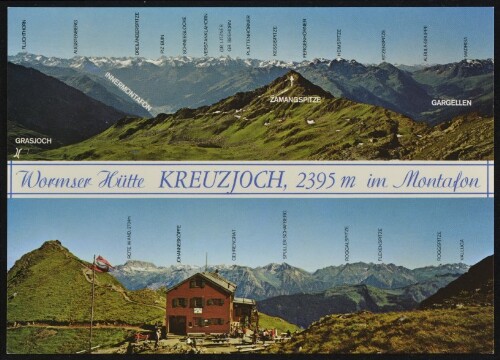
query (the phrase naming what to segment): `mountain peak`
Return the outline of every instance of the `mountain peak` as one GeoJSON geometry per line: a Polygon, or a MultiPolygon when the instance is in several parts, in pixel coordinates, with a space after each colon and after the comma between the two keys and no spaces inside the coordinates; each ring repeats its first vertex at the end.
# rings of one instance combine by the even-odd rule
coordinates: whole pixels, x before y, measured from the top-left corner
{"type": "Polygon", "coordinates": [[[291,269],[294,267],[285,262],[282,263],[269,263],[269,264],[262,267],[264,269],[267,271],[275,272],[279,272],[291,269]]]}
{"type": "Polygon", "coordinates": [[[70,251],[62,245],[62,243],[58,240],[48,240],[43,243],[39,249],[35,250],[28,254],[39,253],[46,254],[50,252],[51,253],[60,253],[66,255],[64,256],[72,255],[70,251]]]}
{"type": "Polygon", "coordinates": [[[390,63],[384,61],[378,65],[379,68],[391,71],[392,72],[394,72],[401,71],[401,70],[397,68],[397,67],[390,63]]]}
{"type": "Polygon", "coordinates": [[[64,249],[64,248],[59,240],[47,240],[49,241],[45,241],[40,248],[41,249],[49,248],[54,247],[62,249],[64,249]]]}
{"type": "Polygon", "coordinates": [[[440,65],[436,65],[428,67],[418,72],[421,73],[427,73],[425,74],[433,73],[438,76],[449,78],[463,78],[480,75],[488,74],[492,74],[494,70],[494,62],[490,59],[465,59],[458,62],[451,63],[440,65]]]}
{"type": "Polygon", "coordinates": [[[266,87],[268,95],[281,96],[279,95],[290,96],[318,96],[329,99],[333,98],[332,94],[324,90],[311,82],[295,70],[290,70],[284,76],[279,77],[266,87]]]}
{"type": "Polygon", "coordinates": [[[78,258],[67,249],[62,246],[59,240],[46,241],[41,247],[22,256],[7,273],[7,319],[8,323],[32,321],[55,324],[66,325],[73,323],[87,323],[89,319],[88,309],[90,298],[90,291],[93,281],[96,289],[95,296],[96,310],[94,320],[101,323],[110,320],[120,323],[143,325],[146,318],[156,321],[164,318],[164,310],[160,308],[149,306],[148,316],[144,315],[144,304],[154,305],[164,303],[165,299],[150,293],[155,298],[151,301],[145,296],[133,302],[127,295],[133,296],[130,292],[126,294],[126,289],[110,274],[105,272],[92,274],[89,263],[78,258]]]}
{"type": "Polygon", "coordinates": [[[150,262],[135,260],[127,260],[124,265],[119,265],[115,267],[116,270],[120,270],[128,272],[145,271],[155,271],[160,269],[154,264],[150,262]]]}

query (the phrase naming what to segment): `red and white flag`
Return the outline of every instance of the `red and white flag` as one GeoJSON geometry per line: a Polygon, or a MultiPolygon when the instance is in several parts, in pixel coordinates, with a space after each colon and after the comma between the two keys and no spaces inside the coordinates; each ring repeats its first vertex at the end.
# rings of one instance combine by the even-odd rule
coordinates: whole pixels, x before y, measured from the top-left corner
{"type": "Polygon", "coordinates": [[[95,260],[95,264],[94,269],[99,272],[108,272],[112,266],[109,262],[109,261],[99,255],[95,260]]]}

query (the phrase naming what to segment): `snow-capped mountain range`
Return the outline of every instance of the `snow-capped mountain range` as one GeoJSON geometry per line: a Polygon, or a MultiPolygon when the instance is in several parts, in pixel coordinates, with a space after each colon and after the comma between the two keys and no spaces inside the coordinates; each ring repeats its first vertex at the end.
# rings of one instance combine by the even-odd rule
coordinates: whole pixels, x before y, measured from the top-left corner
{"type": "MultiPolygon", "coordinates": [[[[143,57],[121,57],[75,56],[69,59],[65,58],[50,57],[28,53],[19,53],[16,55],[9,55],[8,60],[15,63],[20,63],[22,62],[53,67],[68,67],[76,69],[81,69],[90,64],[105,70],[123,68],[137,66],[154,65],[159,67],[166,66],[181,66],[190,64],[199,67],[221,66],[242,65],[254,68],[262,68],[279,67],[289,69],[298,69],[302,67],[313,65],[330,67],[337,63],[342,63],[356,66],[371,67],[380,65],[378,64],[362,64],[353,59],[350,60],[342,58],[329,59],[323,58],[316,58],[312,60],[305,60],[300,62],[279,60],[275,59],[271,60],[243,59],[238,57],[234,58],[227,56],[214,57],[162,56],[156,59],[152,59],[143,57]]],[[[467,59],[459,62],[462,66],[475,68],[484,67],[489,71],[494,63],[493,59],[480,60],[478,59],[467,59]]],[[[413,65],[399,64],[394,64],[395,67],[408,68],[414,68],[419,70],[439,66],[443,66],[452,67],[455,62],[443,65],[435,64],[417,64],[413,65]]]]}
{"type": "MultiPolygon", "coordinates": [[[[335,286],[364,284],[373,286],[383,289],[394,289],[429,281],[434,281],[437,276],[448,276],[457,277],[468,270],[469,266],[462,263],[423,267],[411,270],[405,267],[392,264],[378,264],[359,262],[335,266],[331,266],[311,272],[290,265],[286,263],[272,263],[254,268],[240,265],[212,265],[207,267],[207,271],[218,271],[220,275],[237,285],[236,296],[260,299],[303,292],[308,293],[323,291],[335,286]]],[[[170,287],[199,272],[205,271],[205,267],[179,264],[162,267],[158,267],[151,263],[142,261],[129,260],[125,264],[116,266],[111,273],[127,288],[134,289],[150,288],[155,289],[163,286],[170,287]]]]}
{"type": "MultiPolygon", "coordinates": [[[[8,60],[17,63],[23,62],[33,64],[54,67],[67,67],[77,69],[81,69],[90,64],[105,70],[138,66],[154,65],[159,67],[164,66],[181,66],[189,64],[199,67],[221,66],[241,65],[256,68],[268,68],[273,66],[287,68],[295,68],[309,64],[309,61],[297,62],[290,62],[279,60],[267,60],[249,59],[233,58],[229,56],[213,57],[201,57],[180,56],[170,57],[162,56],[156,59],[151,59],[143,57],[98,57],[76,56],[68,59],[55,57],[49,57],[28,53],[19,53],[14,56],[9,56],[8,60]]],[[[316,59],[313,61],[328,61],[325,59],[316,59]]]]}

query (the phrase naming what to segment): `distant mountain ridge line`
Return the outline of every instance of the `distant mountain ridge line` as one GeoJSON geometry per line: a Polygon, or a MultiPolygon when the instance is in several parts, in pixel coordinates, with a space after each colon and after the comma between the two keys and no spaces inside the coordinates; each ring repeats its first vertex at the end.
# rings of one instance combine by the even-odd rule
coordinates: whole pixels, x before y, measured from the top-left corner
{"type": "MultiPolygon", "coordinates": [[[[339,267],[351,264],[382,265],[401,267],[405,268],[409,270],[414,270],[428,268],[437,268],[441,266],[452,265],[463,265],[469,267],[472,265],[460,262],[454,263],[448,263],[437,265],[427,265],[411,268],[401,265],[397,265],[391,262],[387,263],[383,262],[381,263],[358,261],[356,262],[352,262],[335,265],[329,265],[325,267],[314,270],[303,270],[312,274],[313,273],[319,270],[330,267],[339,267]]],[[[204,271],[205,265],[179,264],[161,265],[157,265],[153,262],[149,261],[131,259],[122,264],[115,265],[114,268],[124,267],[128,264],[142,264],[146,266],[150,266],[156,269],[180,268],[184,267],[200,269],[204,271]]],[[[225,264],[225,263],[213,265],[208,265],[209,268],[219,269],[224,268],[238,267],[257,268],[263,268],[271,266],[294,266],[284,262],[280,263],[273,262],[261,265],[254,266],[238,264],[225,264]]]]}
{"type": "Polygon", "coordinates": [[[337,57],[331,59],[325,58],[314,58],[310,60],[297,61],[280,59],[264,60],[256,58],[246,58],[226,56],[211,56],[201,57],[181,55],[171,56],[161,56],[157,58],[152,58],[136,56],[85,56],[81,55],[68,58],[29,53],[20,53],[13,55],[8,55],[8,60],[18,59],[23,58],[24,60],[37,61],[47,66],[59,66],[64,65],[71,66],[71,64],[80,65],[86,60],[91,62],[98,67],[101,66],[109,65],[109,61],[103,61],[104,59],[108,60],[112,60],[111,63],[118,64],[125,67],[130,65],[139,64],[144,62],[158,66],[166,64],[170,61],[176,61],[180,64],[185,63],[195,63],[201,66],[208,66],[214,63],[233,62],[237,62],[251,66],[261,67],[272,66],[285,67],[306,65],[309,64],[323,64],[342,63],[359,64],[365,67],[379,66],[385,63],[406,68],[427,69],[436,66],[444,66],[465,61],[471,63],[475,61],[495,63],[493,58],[458,60],[454,62],[426,64],[413,64],[393,63],[385,61],[378,63],[367,63],[359,62],[354,59],[337,58],[337,57]]]}
{"type": "MultiPolygon", "coordinates": [[[[387,290],[400,289],[421,284],[425,289],[430,282],[438,281],[441,285],[445,278],[454,279],[468,270],[469,266],[462,264],[448,264],[437,267],[426,267],[410,270],[401,266],[358,262],[344,265],[327,267],[311,272],[284,263],[280,264],[274,263],[255,268],[237,265],[213,265],[208,267],[207,271],[218,271],[221,276],[236,284],[236,296],[254,299],[258,301],[282,295],[303,294],[315,294],[339,286],[365,285],[387,290]]],[[[147,288],[154,289],[165,287],[170,288],[198,272],[205,271],[204,267],[185,265],[173,265],[159,268],[150,263],[132,261],[122,265],[116,265],[111,274],[117,279],[128,289],[135,290],[147,288]]],[[[421,291],[416,288],[414,293],[417,297],[421,291]]]]}

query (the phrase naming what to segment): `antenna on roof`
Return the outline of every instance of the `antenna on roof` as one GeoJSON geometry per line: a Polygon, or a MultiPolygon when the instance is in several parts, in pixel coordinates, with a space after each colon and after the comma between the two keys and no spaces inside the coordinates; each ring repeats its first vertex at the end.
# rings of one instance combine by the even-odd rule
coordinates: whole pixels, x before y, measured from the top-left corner
{"type": "Polygon", "coordinates": [[[209,271],[208,270],[208,254],[206,251],[206,259],[205,268],[205,272],[209,271]]]}

